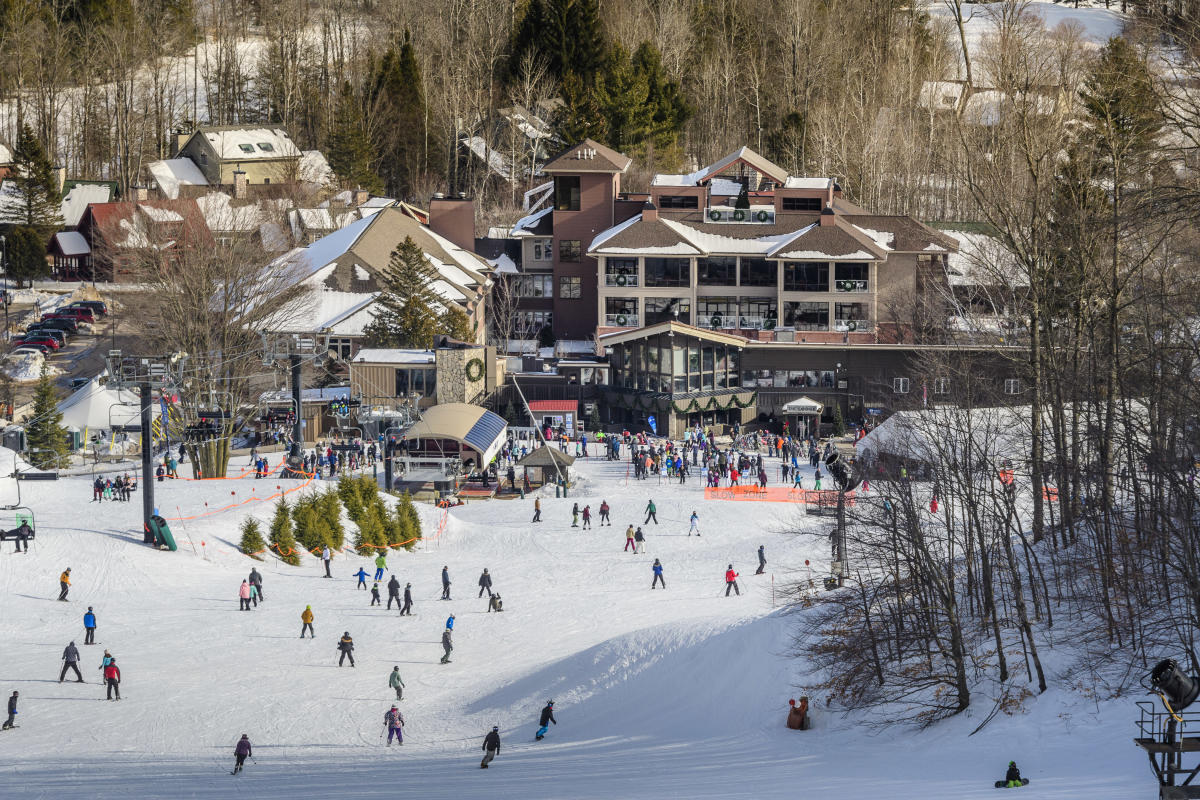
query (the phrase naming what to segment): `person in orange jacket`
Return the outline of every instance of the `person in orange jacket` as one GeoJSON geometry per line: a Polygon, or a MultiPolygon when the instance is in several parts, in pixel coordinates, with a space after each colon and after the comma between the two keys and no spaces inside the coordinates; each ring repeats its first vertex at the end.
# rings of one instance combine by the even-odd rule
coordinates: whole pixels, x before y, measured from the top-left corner
{"type": "Polygon", "coordinates": [[[114,657],[105,668],[103,673],[107,687],[107,700],[113,700],[114,691],[116,695],[115,699],[119,701],[121,699],[119,690],[119,686],[121,679],[121,673],[115,662],[114,657]]]}
{"type": "Polygon", "coordinates": [[[731,589],[738,595],[740,596],[740,592],[736,580],[740,576],[733,569],[730,563],[725,575],[727,587],[725,595],[727,598],[731,589]]]}
{"type": "Polygon", "coordinates": [[[68,567],[60,576],[60,587],[61,591],[58,600],[61,601],[66,601],[70,586],[70,578],[71,568],[68,567]]]}
{"type": "Polygon", "coordinates": [[[303,625],[300,639],[304,637],[305,630],[309,632],[311,638],[315,638],[315,634],[312,623],[313,623],[314,616],[311,610],[311,606],[307,605],[301,616],[303,625]]]}

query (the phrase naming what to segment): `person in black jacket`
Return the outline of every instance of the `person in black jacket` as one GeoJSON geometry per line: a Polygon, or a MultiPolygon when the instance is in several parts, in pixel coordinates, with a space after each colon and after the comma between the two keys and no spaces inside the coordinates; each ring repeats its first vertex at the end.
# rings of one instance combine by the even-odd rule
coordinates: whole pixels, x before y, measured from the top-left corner
{"type": "Polygon", "coordinates": [[[448,567],[444,565],[442,572],[443,595],[441,599],[446,600],[450,600],[450,588],[451,582],[448,571],[448,567]]]}
{"type": "Polygon", "coordinates": [[[452,634],[451,630],[448,626],[443,632],[442,637],[442,644],[445,651],[440,663],[445,664],[450,663],[450,656],[453,649],[452,640],[452,634]]]}
{"type": "Polygon", "coordinates": [[[380,604],[380,598],[379,591],[378,582],[374,582],[371,589],[371,601],[370,605],[372,606],[380,604]]]}
{"type": "Polygon", "coordinates": [[[755,575],[761,574],[764,572],[766,564],[765,551],[765,546],[760,545],[757,552],[759,563],[758,569],[756,571],[755,575]]]}
{"type": "Polygon", "coordinates": [[[400,615],[411,615],[412,600],[411,589],[411,583],[406,583],[404,594],[404,604],[400,612],[400,615]]]}
{"type": "Polygon", "coordinates": [[[540,741],[546,734],[550,723],[557,724],[553,714],[554,701],[550,700],[541,712],[539,722],[540,726],[535,735],[535,739],[540,741]]]}
{"type": "Polygon", "coordinates": [[[485,590],[491,596],[492,579],[487,568],[484,568],[479,580],[480,591],[478,597],[481,597],[485,590]]]}
{"type": "Polygon", "coordinates": [[[355,666],[354,660],[352,652],[354,648],[353,640],[347,630],[339,641],[337,647],[341,654],[339,659],[338,666],[341,667],[345,659],[349,657],[352,667],[355,666]]]}
{"type": "Polygon", "coordinates": [[[488,768],[489,763],[493,760],[500,750],[500,739],[498,731],[498,726],[494,726],[492,730],[485,737],[482,748],[486,752],[481,762],[481,768],[488,768]]]}
{"type": "Polygon", "coordinates": [[[18,692],[14,691],[10,697],[7,706],[8,716],[4,724],[0,729],[7,729],[15,727],[15,716],[17,713],[18,692]]]}
{"type": "Polygon", "coordinates": [[[249,578],[249,583],[257,589],[257,600],[262,601],[265,599],[263,595],[262,586],[262,578],[261,574],[257,572],[256,568],[252,568],[249,578]]]}
{"type": "Polygon", "coordinates": [[[84,682],[81,674],[78,668],[78,663],[80,659],[80,654],[73,640],[64,650],[62,657],[63,665],[60,675],[59,682],[63,681],[68,670],[73,670],[77,677],[77,682],[84,682]]]}
{"type": "Polygon", "coordinates": [[[387,585],[389,594],[389,598],[386,610],[390,610],[393,601],[395,601],[398,609],[402,608],[399,593],[400,585],[397,579],[393,574],[387,585]]]}

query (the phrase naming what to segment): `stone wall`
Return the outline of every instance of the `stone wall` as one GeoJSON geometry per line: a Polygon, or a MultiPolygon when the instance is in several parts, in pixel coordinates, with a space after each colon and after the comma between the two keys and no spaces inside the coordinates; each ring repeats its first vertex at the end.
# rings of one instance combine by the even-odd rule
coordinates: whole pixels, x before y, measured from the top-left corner
{"type": "Polygon", "coordinates": [[[474,347],[463,349],[438,349],[435,354],[437,377],[437,403],[474,403],[484,395],[486,390],[486,347],[474,347]],[[484,364],[478,380],[472,381],[467,378],[465,365],[473,359],[478,359],[484,364]]]}

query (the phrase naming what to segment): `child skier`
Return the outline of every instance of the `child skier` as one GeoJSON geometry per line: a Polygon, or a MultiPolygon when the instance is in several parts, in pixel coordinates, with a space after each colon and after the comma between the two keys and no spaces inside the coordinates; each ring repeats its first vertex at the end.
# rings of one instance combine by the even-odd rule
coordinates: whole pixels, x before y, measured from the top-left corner
{"type": "Polygon", "coordinates": [[[688,534],[689,538],[694,532],[696,536],[700,536],[698,529],[698,514],[694,509],[690,517],[690,525],[688,534]]]}
{"type": "Polygon", "coordinates": [[[388,746],[391,746],[393,737],[397,739],[399,745],[403,745],[402,729],[404,722],[403,717],[394,704],[389,711],[385,714],[385,726],[388,730],[388,746]]]}
{"type": "Polygon", "coordinates": [[[366,589],[366,578],[368,573],[361,567],[354,575],[358,578],[357,588],[364,590],[366,589]]]}

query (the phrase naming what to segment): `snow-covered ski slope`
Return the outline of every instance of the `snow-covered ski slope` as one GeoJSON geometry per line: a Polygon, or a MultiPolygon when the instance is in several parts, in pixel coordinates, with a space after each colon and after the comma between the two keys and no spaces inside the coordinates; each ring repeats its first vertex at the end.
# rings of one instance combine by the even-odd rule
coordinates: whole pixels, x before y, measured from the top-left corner
{"type": "MultiPolygon", "coordinates": [[[[871,727],[825,712],[818,693],[813,731],[786,730],[787,699],[802,694],[803,664],[787,656],[793,620],[772,606],[770,582],[805,574],[804,559],[827,564],[827,545],[777,532],[797,511],[784,504],[704,500],[700,483],[626,482],[626,465],[596,459],[580,464],[584,485],[569,499],[542,498],[544,523],[531,526],[532,500],[477,502],[450,511],[443,535],[412,553],[389,553],[389,572],[413,584],[416,617],[371,607],[351,575],[370,560],[349,555],[336,558],[331,581],[314,558],[295,569],[270,559],[261,565],[266,601],[250,613],[238,611],[237,588],[255,562],[233,551],[246,513],[269,519],[269,502],[173,525],[181,551],[159,553],[140,544],[140,502],[93,504],[87,477],[23,486],[23,499],[36,509],[40,537],[26,556],[5,541],[0,559],[0,695],[21,692],[19,729],[0,733],[0,798],[324,798],[328,797],[499,798],[971,798],[994,797],[992,785],[1012,758],[1032,781],[1023,798],[1134,798],[1155,796],[1145,758],[1131,743],[1132,700],[1097,705],[1056,687],[1015,718],[1001,714],[977,735],[966,737],[992,709],[981,693],[979,708],[927,731],[871,727]],[[404,747],[382,745],[383,716],[395,698],[386,681],[397,664],[407,685],[401,708],[407,721],[404,747]],[[569,527],[572,502],[598,507],[603,498],[613,507],[613,526],[584,531],[569,527]],[[123,673],[121,702],[105,702],[97,668],[104,648],[112,650],[123,673]],[[625,525],[642,522],[650,496],[657,504],[660,525],[649,524],[645,554],[623,553],[625,525]],[[62,650],[73,639],[83,653],[86,685],[57,682],[62,650]],[[487,615],[475,582],[486,566],[505,602],[504,613],[487,615]],[[501,727],[503,749],[489,771],[479,770],[481,739],[494,723],[501,727]],[[241,733],[249,733],[257,762],[231,777],[233,746],[241,733]],[[559,722],[541,743],[532,741],[539,710],[552,697],[559,722]],[[357,667],[336,667],[335,641],[346,630],[355,637],[357,667]],[[440,665],[440,635],[448,614],[456,614],[453,663],[440,665]],[[96,647],[83,647],[82,614],[90,604],[100,617],[96,647]],[[741,574],[742,596],[724,598],[723,572],[730,561],[741,574]],[[59,573],[70,565],[74,581],[69,604],[56,602],[59,573]],[[312,604],[317,639],[298,639],[304,605],[312,604]],[[664,563],[668,590],[649,590],[654,557],[664,563]],[[439,601],[441,566],[451,569],[453,601],[439,601]],[[757,545],[766,544],[768,574],[754,577],[757,545]],[[702,538],[686,537],[691,510],[699,511],[702,538]]],[[[157,483],[161,513],[180,517],[275,491],[279,480],[157,483]]],[[[440,511],[421,506],[426,532],[437,530],[440,511]]]]}

